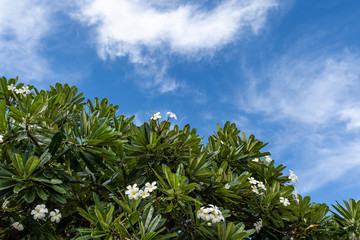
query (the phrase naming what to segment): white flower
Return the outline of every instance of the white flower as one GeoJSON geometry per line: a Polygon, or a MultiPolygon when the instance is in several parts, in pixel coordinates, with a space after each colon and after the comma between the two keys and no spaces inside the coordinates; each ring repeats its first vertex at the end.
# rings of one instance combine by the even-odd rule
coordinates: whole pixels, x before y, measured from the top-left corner
{"type": "Polygon", "coordinates": [[[61,214],[58,209],[54,209],[54,211],[51,211],[50,214],[51,219],[50,219],[53,223],[55,220],[58,224],[59,223],[61,216],[61,214]]]}
{"type": "Polygon", "coordinates": [[[210,214],[211,219],[212,223],[216,223],[221,221],[220,217],[218,215],[210,214]]]}
{"type": "Polygon", "coordinates": [[[255,223],[254,224],[255,229],[258,234],[260,230],[261,230],[262,226],[262,219],[259,219],[259,221],[255,223]]]}
{"type": "Polygon", "coordinates": [[[352,240],[357,240],[356,235],[357,234],[353,233],[349,235],[349,239],[352,240]]]}
{"type": "Polygon", "coordinates": [[[209,203],[210,208],[207,208],[211,211],[209,212],[214,212],[215,215],[221,215],[222,214],[218,207],[214,205],[210,204],[209,203]]]}
{"type": "Polygon", "coordinates": [[[255,162],[259,162],[259,159],[257,158],[255,158],[251,161],[255,162]]]}
{"type": "Polygon", "coordinates": [[[259,233],[259,232],[261,229],[261,225],[257,222],[253,224],[255,225],[254,226],[257,233],[259,233]]]}
{"type": "Polygon", "coordinates": [[[256,184],[259,182],[256,180],[252,177],[251,177],[249,178],[248,179],[251,184],[256,184]]]}
{"type": "Polygon", "coordinates": [[[210,215],[208,211],[205,210],[207,209],[204,209],[204,211],[202,219],[208,221],[211,219],[211,213],[210,215]]]}
{"type": "Polygon", "coordinates": [[[269,163],[273,160],[268,156],[265,156],[264,159],[267,163],[269,163]]]}
{"type": "Polygon", "coordinates": [[[14,222],[11,226],[18,230],[18,231],[22,231],[24,228],[24,226],[18,222],[14,222]]]}
{"type": "Polygon", "coordinates": [[[298,194],[298,192],[295,188],[294,191],[293,190],[292,194],[295,198],[298,194]]]}
{"type": "Polygon", "coordinates": [[[266,188],[263,182],[259,181],[258,186],[258,187],[264,189],[262,190],[266,190],[266,188]]]}
{"type": "Polygon", "coordinates": [[[37,205],[33,211],[32,209],[31,215],[34,215],[34,219],[44,219],[45,217],[45,213],[48,213],[48,210],[44,204],[40,204],[42,205],[37,205]]]}
{"type": "Polygon", "coordinates": [[[8,86],[8,90],[13,91],[17,88],[13,85],[15,84],[12,84],[8,86]]]}
{"type": "Polygon", "coordinates": [[[289,170],[290,173],[288,178],[293,182],[298,182],[298,176],[297,176],[292,172],[294,171],[289,170]]]}
{"type": "Polygon", "coordinates": [[[145,191],[151,192],[156,189],[157,189],[156,182],[157,181],[152,182],[152,184],[149,183],[149,182],[145,184],[146,188],[145,187],[145,191]]]}
{"type": "Polygon", "coordinates": [[[295,199],[295,200],[298,204],[300,201],[299,197],[296,193],[296,195],[294,195],[295,199]]]}
{"type": "Polygon", "coordinates": [[[227,182],[224,187],[226,189],[230,189],[230,186],[227,182]]]}
{"type": "Polygon", "coordinates": [[[209,226],[213,225],[209,222],[206,224],[209,226]]]}
{"type": "Polygon", "coordinates": [[[28,94],[30,91],[29,86],[23,86],[22,89],[25,94],[28,94]]]}
{"type": "Polygon", "coordinates": [[[151,119],[156,120],[161,118],[160,112],[156,112],[158,113],[152,115],[151,119]]]}
{"type": "Polygon", "coordinates": [[[8,200],[4,200],[4,202],[2,204],[2,209],[7,209],[7,206],[9,202],[8,200]]]}
{"type": "Polygon", "coordinates": [[[197,218],[203,218],[204,211],[204,207],[202,207],[198,210],[197,214],[197,218]]]}
{"type": "MultiPolygon", "coordinates": [[[[177,118],[176,114],[175,114],[171,112],[167,112],[167,114],[168,114],[170,118],[175,118],[173,119],[177,120],[177,118]]],[[[159,114],[160,114],[160,113],[159,112],[159,114]]]]}
{"type": "Polygon", "coordinates": [[[1,143],[5,142],[3,140],[3,135],[0,135],[0,143],[1,143]]]}
{"type": "Polygon", "coordinates": [[[137,200],[138,199],[138,195],[139,187],[138,189],[137,184],[132,185],[134,186],[128,185],[127,188],[128,190],[124,193],[127,194],[130,200],[133,199],[137,200]]]}
{"type": "Polygon", "coordinates": [[[292,194],[294,197],[296,202],[299,203],[298,191],[295,189],[292,193],[292,194]]]}
{"type": "Polygon", "coordinates": [[[253,192],[257,194],[259,194],[259,190],[256,185],[252,185],[254,186],[251,186],[253,192]]]}
{"type": "Polygon", "coordinates": [[[23,92],[23,90],[21,89],[15,89],[15,92],[18,94],[22,94],[23,92]]]}
{"type": "Polygon", "coordinates": [[[281,203],[285,206],[290,205],[290,203],[288,199],[283,197],[280,197],[280,203],[281,203]]]}
{"type": "Polygon", "coordinates": [[[138,192],[138,196],[143,197],[141,198],[146,198],[150,195],[148,191],[145,189],[145,191],[141,190],[138,192]]]}

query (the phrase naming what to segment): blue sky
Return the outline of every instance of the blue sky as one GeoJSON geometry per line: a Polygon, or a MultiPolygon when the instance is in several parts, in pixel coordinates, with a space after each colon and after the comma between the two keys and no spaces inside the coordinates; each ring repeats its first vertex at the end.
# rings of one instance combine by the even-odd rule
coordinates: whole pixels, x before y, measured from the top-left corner
{"type": "Polygon", "coordinates": [[[248,135],[253,134],[262,141],[270,143],[266,149],[277,163],[286,165],[300,177],[297,186],[300,193],[310,195],[314,201],[334,204],[336,200],[352,198],[360,199],[359,177],[360,171],[360,2],[355,0],[340,1],[260,0],[182,0],[84,0],[72,2],[0,0],[0,74],[8,78],[18,76],[20,81],[44,88],[57,82],[75,84],[89,98],[108,98],[111,102],[120,106],[120,113],[136,116],[135,122],[139,124],[149,119],[152,112],[175,112],[178,117],[176,123],[182,126],[188,123],[206,138],[216,129],[216,123],[224,124],[228,120],[236,123],[238,127],[248,135]]]}

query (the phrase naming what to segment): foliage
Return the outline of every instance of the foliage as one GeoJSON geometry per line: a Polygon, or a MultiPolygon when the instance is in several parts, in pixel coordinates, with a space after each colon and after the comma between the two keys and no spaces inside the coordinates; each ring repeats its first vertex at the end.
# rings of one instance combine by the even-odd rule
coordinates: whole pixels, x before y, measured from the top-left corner
{"type": "Polygon", "coordinates": [[[334,206],[335,212],[330,216],[327,204],[310,203],[310,197],[296,194],[292,180],[297,179],[295,175],[287,175],[283,173],[285,166],[278,165],[269,157],[270,153],[261,151],[266,145],[252,135],[248,137],[237,129],[236,125],[228,122],[222,127],[218,124],[216,132],[208,138],[207,144],[189,124],[181,128],[170,123],[175,115],[171,113],[165,121],[159,121],[160,112],[139,127],[132,122],[134,118],[117,114],[118,106],[109,104],[107,99],[86,100],[76,87],[58,84],[45,91],[19,83],[17,78],[8,80],[3,77],[0,82],[0,200],[2,204],[0,211],[0,239],[211,239],[345,239],[358,237],[360,218],[360,203],[350,198],[350,203],[345,202],[345,208],[340,205],[334,206]]]}

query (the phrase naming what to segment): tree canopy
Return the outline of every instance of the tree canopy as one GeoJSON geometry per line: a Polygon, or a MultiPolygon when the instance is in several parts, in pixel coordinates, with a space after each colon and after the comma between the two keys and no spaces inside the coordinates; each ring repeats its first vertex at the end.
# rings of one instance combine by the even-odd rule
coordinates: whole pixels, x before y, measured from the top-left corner
{"type": "Polygon", "coordinates": [[[289,169],[271,159],[270,153],[261,151],[267,145],[252,135],[248,136],[239,130],[234,123],[226,122],[224,126],[217,125],[216,131],[206,141],[188,124],[181,128],[176,123],[176,115],[169,112],[162,122],[160,113],[149,114],[149,121],[139,126],[133,123],[134,116],[128,117],[124,114],[118,114],[119,106],[108,103],[107,99],[86,100],[75,86],[57,84],[48,90],[38,90],[34,86],[18,83],[18,79],[1,77],[0,82],[0,202],[0,239],[214,239],[359,239],[360,201],[351,200],[336,204],[331,212],[326,204],[311,202],[310,196],[302,196],[294,189],[298,177],[289,169]]]}

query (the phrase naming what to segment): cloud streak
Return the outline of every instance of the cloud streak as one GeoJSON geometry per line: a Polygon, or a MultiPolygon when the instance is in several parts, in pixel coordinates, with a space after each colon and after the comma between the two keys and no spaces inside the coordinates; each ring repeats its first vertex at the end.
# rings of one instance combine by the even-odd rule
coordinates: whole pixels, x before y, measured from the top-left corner
{"type": "Polygon", "coordinates": [[[256,82],[250,89],[251,94],[247,96],[246,102],[250,102],[251,106],[248,110],[253,109],[256,111],[261,111],[275,118],[282,119],[286,118],[296,122],[307,124],[326,124],[333,120],[338,121],[341,119],[355,121],[351,126],[356,126],[357,118],[347,111],[353,105],[359,102],[357,98],[357,93],[352,89],[360,89],[360,70],[358,67],[360,63],[360,56],[346,51],[341,53],[329,56],[323,56],[316,54],[301,57],[292,55],[287,55],[277,62],[273,64],[267,72],[267,82],[256,82]],[[263,84],[269,86],[265,89],[259,90],[259,86],[263,84]]]}
{"type": "Polygon", "coordinates": [[[10,77],[14,77],[18,75],[23,76],[22,81],[41,81],[44,77],[50,73],[49,67],[46,59],[42,57],[40,51],[43,37],[47,34],[50,28],[48,10],[46,6],[40,1],[31,2],[25,1],[12,1],[0,0],[0,7],[1,11],[0,20],[0,70],[2,74],[7,73],[10,77]]]}
{"type": "Polygon", "coordinates": [[[341,177],[353,168],[360,166],[360,161],[356,158],[360,154],[359,149],[360,139],[356,134],[360,128],[360,99],[357,91],[360,87],[360,54],[355,51],[351,52],[347,49],[336,53],[325,53],[320,50],[309,52],[300,47],[296,50],[289,51],[258,75],[251,72],[248,76],[252,79],[249,84],[247,94],[243,96],[239,107],[249,113],[260,113],[271,122],[281,127],[273,137],[280,150],[295,148],[297,155],[294,163],[299,167],[298,172],[301,180],[299,186],[302,192],[310,192],[323,186],[341,177]]]}

